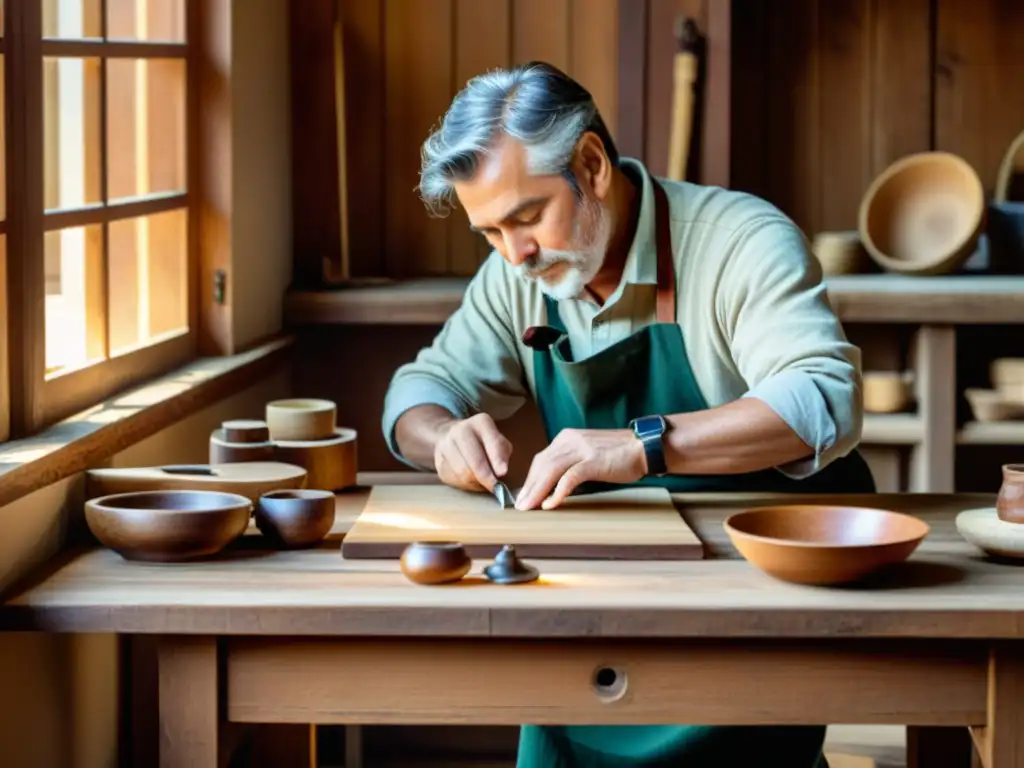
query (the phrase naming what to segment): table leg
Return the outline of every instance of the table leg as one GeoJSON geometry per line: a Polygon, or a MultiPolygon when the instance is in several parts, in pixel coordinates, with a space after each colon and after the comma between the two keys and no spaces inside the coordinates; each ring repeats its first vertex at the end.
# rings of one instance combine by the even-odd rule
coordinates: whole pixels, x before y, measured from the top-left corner
{"type": "Polygon", "coordinates": [[[221,713],[218,704],[218,656],[216,639],[212,637],[184,636],[166,636],[160,638],[158,645],[159,705],[160,740],[159,744],[160,768],[218,768],[218,753],[221,713]]]}
{"type": "Polygon", "coordinates": [[[1024,648],[1019,644],[1001,644],[994,647],[990,655],[988,679],[988,711],[986,727],[971,729],[985,768],[1024,768],[1024,648]]]}

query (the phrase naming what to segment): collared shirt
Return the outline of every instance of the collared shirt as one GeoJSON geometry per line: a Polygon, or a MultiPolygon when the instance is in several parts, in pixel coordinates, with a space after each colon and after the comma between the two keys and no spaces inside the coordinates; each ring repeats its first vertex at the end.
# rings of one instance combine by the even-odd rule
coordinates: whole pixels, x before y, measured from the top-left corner
{"type": "MultiPolygon", "coordinates": [[[[829,303],[820,267],[799,227],[767,201],[745,193],[659,178],[668,198],[677,287],[676,313],[696,382],[711,409],[743,397],[757,397],[767,404],[814,450],[811,457],[777,468],[793,478],[807,477],[857,446],[862,430],[861,351],[849,342],[829,303]]],[[[543,295],[538,284],[520,278],[498,252],[492,252],[470,281],[461,304],[428,347],[396,371],[386,396],[382,427],[392,453],[405,463],[394,440],[394,424],[404,411],[419,404],[436,403],[462,419],[483,410],[497,421],[513,415],[534,392],[533,351],[520,341],[525,328],[547,323],[543,295]]],[[[621,164],[643,183],[638,224],[619,286],[602,306],[586,295],[558,303],[576,360],[591,355],[656,321],[657,254],[655,244],[655,208],[651,178],[641,162],[624,157],[621,164]]]]}

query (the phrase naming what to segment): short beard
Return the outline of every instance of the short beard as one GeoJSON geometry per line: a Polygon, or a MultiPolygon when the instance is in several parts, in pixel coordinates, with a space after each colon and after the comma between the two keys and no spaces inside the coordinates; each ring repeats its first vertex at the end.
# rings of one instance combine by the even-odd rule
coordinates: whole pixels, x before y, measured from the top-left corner
{"type": "Polygon", "coordinates": [[[600,270],[604,262],[611,235],[611,222],[608,213],[600,203],[589,199],[584,199],[578,207],[578,212],[574,226],[572,249],[567,251],[548,249],[542,250],[516,267],[516,271],[523,279],[536,281],[545,294],[556,300],[563,300],[577,297],[600,270]],[[538,274],[555,265],[561,266],[554,278],[555,282],[548,282],[538,274]]]}

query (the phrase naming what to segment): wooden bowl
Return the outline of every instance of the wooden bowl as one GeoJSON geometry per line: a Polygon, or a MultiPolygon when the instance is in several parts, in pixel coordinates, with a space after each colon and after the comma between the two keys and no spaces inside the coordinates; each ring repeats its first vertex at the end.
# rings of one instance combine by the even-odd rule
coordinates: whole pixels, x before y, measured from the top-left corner
{"type": "Polygon", "coordinates": [[[1024,403],[1024,358],[1005,358],[994,358],[989,367],[989,376],[994,388],[1000,391],[1007,400],[1024,403]]]}
{"type": "Polygon", "coordinates": [[[100,542],[129,560],[164,562],[182,561],[216,554],[246,531],[253,508],[252,500],[242,495],[215,491],[173,490],[169,491],[142,491],[109,495],[89,500],[85,505],[85,516],[88,527],[100,542]]]}
{"type": "Polygon", "coordinates": [[[863,373],[863,402],[865,411],[871,413],[895,413],[907,410],[913,398],[913,388],[914,378],[912,372],[871,371],[863,373]]]}
{"type": "Polygon", "coordinates": [[[955,520],[957,530],[964,539],[988,554],[997,557],[1024,560],[1024,525],[1006,521],[1000,518],[995,507],[964,510],[959,513],[955,520]]]}
{"type": "Polygon", "coordinates": [[[839,506],[793,505],[756,508],[734,514],[725,521],[724,526],[734,545],[744,558],[768,574],[782,580],[807,585],[828,585],[854,582],[909,557],[929,532],[928,524],[910,515],[877,509],[839,506]]]}
{"type": "Polygon", "coordinates": [[[283,548],[299,548],[313,546],[325,538],[334,524],[336,504],[334,492],[312,489],[272,491],[260,497],[255,513],[255,525],[273,545],[283,548]]]}
{"type": "Polygon", "coordinates": [[[448,583],[460,580],[469,572],[472,562],[463,545],[456,542],[415,542],[408,545],[401,555],[400,566],[404,575],[414,583],[427,585],[448,583]]]}
{"type": "Polygon", "coordinates": [[[871,271],[874,266],[861,241],[859,231],[845,231],[821,232],[815,235],[811,247],[812,252],[821,264],[824,276],[864,273],[871,271]]]}
{"type": "Polygon", "coordinates": [[[287,440],[303,441],[333,438],[336,425],[336,405],[331,401],[320,399],[294,398],[269,402],[266,406],[266,420],[272,441],[287,440]]]}
{"type": "Polygon", "coordinates": [[[1013,420],[1024,418],[1024,403],[1007,396],[1007,394],[1000,390],[976,388],[968,388],[963,392],[970,406],[975,420],[982,422],[1013,420]]]}
{"type": "Polygon", "coordinates": [[[942,274],[957,271],[972,254],[984,227],[987,204],[981,180],[971,166],[961,158],[948,152],[924,152],[907,156],[893,163],[874,180],[862,200],[859,211],[859,229],[865,248],[878,265],[887,271],[922,275],[942,274]]]}

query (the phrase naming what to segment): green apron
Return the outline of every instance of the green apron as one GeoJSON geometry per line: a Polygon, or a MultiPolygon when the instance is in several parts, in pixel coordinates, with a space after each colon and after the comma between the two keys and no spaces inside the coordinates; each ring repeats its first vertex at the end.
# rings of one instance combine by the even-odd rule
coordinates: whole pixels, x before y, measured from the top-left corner
{"type": "MultiPolygon", "coordinates": [[[[658,261],[658,321],[586,359],[575,361],[556,302],[545,297],[549,327],[529,329],[523,338],[533,349],[537,400],[549,442],[564,428],[622,429],[636,416],[690,412],[708,409],[689,364],[682,332],[675,320],[675,279],[670,243],[667,199],[659,183],[654,179],[658,261]]],[[[525,726],[521,728],[517,768],[642,768],[679,765],[688,768],[747,766],[790,768],[819,768],[825,765],[822,750],[826,726],[709,726],[687,725],[625,726],[525,726]]],[[[646,477],[634,484],[665,487],[671,491],[873,493],[876,489],[867,464],[856,450],[803,481],[792,479],[773,469],[737,475],[646,477]]],[[[576,491],[581,494],[620,486],[588,482],[576,491]]]]}

